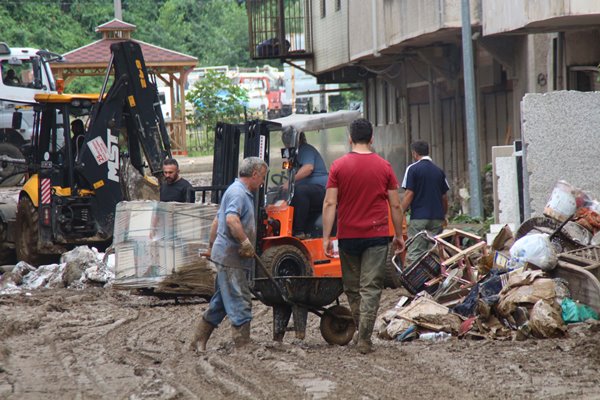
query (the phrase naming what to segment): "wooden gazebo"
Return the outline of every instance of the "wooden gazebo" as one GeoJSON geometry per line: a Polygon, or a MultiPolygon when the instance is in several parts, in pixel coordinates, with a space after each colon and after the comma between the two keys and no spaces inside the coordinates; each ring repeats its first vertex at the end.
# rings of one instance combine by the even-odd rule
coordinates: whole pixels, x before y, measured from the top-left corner
{"type": "Polygon", "coordinates": [[[188,75],[197,64],[197,58],[130,38],[137,27],[118,19],[114,19],[97,27],[96,32],[102,32],[102,39],[64,54],[64,61],[59,63],[53,63],[52,68],[57,78],[63,78],[66,86],[73,78],[80,76],[94,76],[105,75],[107,66],[110,59],[110,45],[116,41],[129,40],[135,40],[141,47],[147,68],[169,88],[171,109],[170,118],[166,123],[169,133],[174,154],[187,154],[185,112],[185,95],[184,90],[188,75]],[[176,97],[174,93],[178,93],[179,111],[175,112],[176,97]]]}

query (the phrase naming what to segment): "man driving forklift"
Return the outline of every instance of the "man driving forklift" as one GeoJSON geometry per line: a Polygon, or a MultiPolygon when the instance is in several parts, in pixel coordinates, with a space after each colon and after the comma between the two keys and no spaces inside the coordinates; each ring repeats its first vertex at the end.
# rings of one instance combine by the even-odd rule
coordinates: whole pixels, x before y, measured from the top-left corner
{"type": "MultiPolygon", "coordinates": [[[[328,178],[328,172],[323,158],[315,147],[307,143],[306,137],[304,132],[298,132],[293,126],[288,126],[283,129],[282,134],[282,141],[285,147],[291,148],[296,146],[296,141],[298,144],[295,166],[296,170],[294,178],[295,183],[294,192],[290,205],[294,207],[294,214],[292,230],[294,235],[300,239],[306,239],[311,237],[315,222],[321,214],[325,193],[325,189],[328,178]]],[[[282,185],[287,189],[288,181],[282,185]]]]}

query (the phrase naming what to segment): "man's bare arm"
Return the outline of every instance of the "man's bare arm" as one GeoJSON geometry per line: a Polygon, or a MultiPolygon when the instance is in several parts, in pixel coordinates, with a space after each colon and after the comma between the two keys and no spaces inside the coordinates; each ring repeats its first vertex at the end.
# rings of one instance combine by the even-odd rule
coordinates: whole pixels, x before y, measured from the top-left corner
{"type": "Polygon", "coordinates": [[[443,207],[444,215],[447,215],[448,211],[448,197],[446,192],[442,197],[442,203],[443,207]]]}
{"type": "Polygon", "coordinates": [[[327,188],[326,193],[323,205],[323,238],[329,238],[331,234],[332,229],[335,218],[335,214],[337,206],[337,198],[338,188],[327,188]]]}
{"type": "Polygon", "coordinates": [[[303,179],[311,175],[314,169],[314,165],[310,164],[305,164],[296,172],[295,179],[297,181],[303,179]]]}
{"type": "Polygon", "coordinates": [[[388,190],[388,199],[390,208],[392,223],[394,227],[395,235],[393,240],[394,242],[393,244],[395,248],[396,252],[400,252],[404,250],[405,244],[403,238],[403,229],[402,225],[404,212],[401,203],[399,194],[397,190],[388,190]]]}
{"type": "Polygon", "coordinates": [[[404,193],[404,195],[401,202],[401,206],[403,211],[407,211],[410,207],[411,204],[414,197],[414,193],[411,189],[406,189],[404,193]]]}
{"type": "Polygon", "coordinates": [[[331,241],[331,233],[335,219],[335,215],[337,207],[338,188],[327,188],[326,193],[323,205],[323,246],[325,254],[332,257],[333,247],[331,241]]]}
{"type": "Polygon", "coordinates": [[[234,214],[227,214],[226,219],[227,226],[233,237],[237,239],[240,243],[244,241],[248,238],[246,234],[243,229],[243,227],[238,215],[234,214]]]}

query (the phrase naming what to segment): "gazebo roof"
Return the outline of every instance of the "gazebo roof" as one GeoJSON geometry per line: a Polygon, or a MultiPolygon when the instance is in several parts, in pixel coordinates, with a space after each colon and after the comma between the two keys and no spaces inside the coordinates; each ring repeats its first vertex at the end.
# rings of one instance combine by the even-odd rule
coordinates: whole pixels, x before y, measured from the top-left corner
{"type": "Polygon", "coordinates": [[[114,19],[97,27],[95,31],[103,33],[102,39],[63,54],[64,61],[53,63],[52,68],[60,75],[76,75],[103,74],[110,59],[110,45],[117,41],[132,40],[140,44],[145,62],[148,68],[156,73],[176,72],[181,69],[188,70],[196,66],[198,62],[197,58],[192,56],[133,39],[131,39],[131,33],[136,29],[135,25],[129,24],[117,19],[114,19]]]}
{"type": "MultiPolygon", "coordinates": [[[[89,67],[96,66],[106,66],[110,58],[110,45],[115,42],[124,40],[126,39],[102,39],[97,41],[63,54],[64,61],[59,64],[62,66],[81,66],[84,64],[89,67]]],[[[137,40],[131,39],[133,41],[139,43],[144,57],[145,62],[149,67],[156,66],[161,66],[188,65],[194,67],[197,63],[197,58],[178,52],[170,50],[137,40]]]]}
{"type": "Polygon", "coordinates": [[[127,23],[115,18],[115,19],[100,25],[96,28],[96,32],[110,31],[119,30],[124,30],[133,31],[136,29],[136,25],[127,23]]]}

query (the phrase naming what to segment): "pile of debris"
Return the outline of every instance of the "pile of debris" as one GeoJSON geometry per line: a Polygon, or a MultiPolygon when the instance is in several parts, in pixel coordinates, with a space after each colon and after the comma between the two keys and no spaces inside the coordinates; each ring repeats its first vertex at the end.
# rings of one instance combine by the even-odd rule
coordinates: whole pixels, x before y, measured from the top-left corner
{"type": "Polygon", "coordinates": [[[0,276],[0,295],[19,293],[24,291],[42,288],[72,288],[81,289],[92,286],[97,287],[104,287],[111,284],[114,279],[114,256],[105,257],[105,253],[99,253],[97,249],[84,246],[80,246],[63,254],[58,264],[43,265],[37,268],[22,261],[18,263],[10,270],[0,276]]]}
{"type": "Polygon", "coordinates": [[[463,338],[482,339],[524,340],[529,337],[542,338],[563,337],[567,331],[567,324],[599,319],[600,305],[600,205],[582,191],[560,181],[555,189],[542,217],[536,217],[524,222],[514,235],[507,224],[500,232],[489,247],[480,237],[458,229],[448,230],[434,237],[421,233],[432,245],[430,250],[409,266],[400,270],[400,280],[412,296],[402,296],[395,307],[379,316],[376,329],[380,338],[401,341],[417,338],[441,340],[455,336],[463,338]]]}

